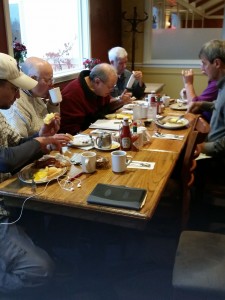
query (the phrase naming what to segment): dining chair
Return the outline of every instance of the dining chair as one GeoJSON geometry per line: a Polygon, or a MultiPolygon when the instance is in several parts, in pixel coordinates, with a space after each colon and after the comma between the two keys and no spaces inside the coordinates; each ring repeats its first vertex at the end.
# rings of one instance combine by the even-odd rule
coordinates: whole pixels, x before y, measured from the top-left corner
{"type": "Polygon", "coordinates": [[[189,134],[187,139],[186,146],[184,150],[181,166],[178,166],[174,176],[172,175],[166,188],[161,198],[167,197],[172,198],[179,192],[182,207],[181,210],[181,227],[182,229],[186,228],[189,218],[190,205],[191,197],[191,188],[194,182],[194,172],[197,165],[195,159],[200,154],[198,144],[202,143],[205,139],[209,131],[210,127],[208,123],[199,115],[195,115],[188,113],[186,117],[189,121],[191,127],[192,125],[192,129],[189,134]]]}
{"type": "Polygon", "coordinates": [[[217,233],[198,231],[183,231],[180,236],[178,246],[176,252],[172,278],[173,292],[173,299],[176,300],[220,300],[225,299],[225,278],[224,274],[225,270],[225,235],[217,233]]]}

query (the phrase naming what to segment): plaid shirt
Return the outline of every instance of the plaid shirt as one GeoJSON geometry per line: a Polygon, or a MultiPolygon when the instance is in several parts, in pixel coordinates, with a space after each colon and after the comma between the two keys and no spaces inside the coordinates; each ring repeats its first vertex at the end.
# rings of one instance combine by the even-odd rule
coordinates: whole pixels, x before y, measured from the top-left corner
{"type": "MultiPolygon", "coordinates": [[[[14,130],[12,128],[7,122],[4,116],[0,113],[0,122],[1,126],[0,135],[0,152],[5,148],[18,145],[19,142],[21,138],[21,136],[14,130]]],[[[0,182],[1,182],[10,177],[12,175],[9,173],[0,173],[0,182]]]]}

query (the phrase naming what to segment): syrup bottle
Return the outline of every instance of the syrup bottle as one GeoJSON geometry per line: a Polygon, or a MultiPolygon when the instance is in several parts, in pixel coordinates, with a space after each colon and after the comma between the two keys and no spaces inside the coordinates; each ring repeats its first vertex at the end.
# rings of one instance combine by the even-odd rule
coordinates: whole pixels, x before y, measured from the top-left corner
{"type": "Polygon", "coordinates": [[[121,149],[125,151],[126,151],[130,150],[132,145],[131,138],[131,133],[129,124],[128,119],[126,116],[123,120],[123,125],[120,131],[120,141],[121,149]]]}

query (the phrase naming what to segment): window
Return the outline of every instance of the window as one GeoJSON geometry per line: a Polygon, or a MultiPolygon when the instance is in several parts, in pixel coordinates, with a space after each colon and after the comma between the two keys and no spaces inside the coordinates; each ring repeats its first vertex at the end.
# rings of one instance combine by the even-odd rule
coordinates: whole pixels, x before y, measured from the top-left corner
{"type": "MultiPolygon", "coordinates": [[[[180,28],[182,21],[178,18],[172,20],[172,15],[167,19],[167,14],[163,14],[161,7],[154,6],[154,3],[159,2],[159,0],[149,1],[150,0],[145,0],[145,10],[149,15],[149,19],[145,22],[144,37],[144,63],[146,66],[161,67],[175,67],[192,68],[199,67],[199,63],[198,53],[202,45],[210,39],[222,39],[222,28],[180,28]]],[[[172,0],[166,0],[166,2],[179,2],[172,0]]]]}
{"type": "Polygon", "coordinates": [[[10,31],[8,28],[8,38],[11,49],[12,44],[15,40],[24,44],[27,49],[27,57],[32,56],[40,57],[48,61],[52,64],[54,72],[54,77],[60,77],[78,72],[83,68],[83,58],[90,57],[89,48],[89,9],[88,0],[63,0],[63,2],[52,0],[40,0],[36,1],[24,0],[7,0],[8,12],[10,20],[10,31]]]}

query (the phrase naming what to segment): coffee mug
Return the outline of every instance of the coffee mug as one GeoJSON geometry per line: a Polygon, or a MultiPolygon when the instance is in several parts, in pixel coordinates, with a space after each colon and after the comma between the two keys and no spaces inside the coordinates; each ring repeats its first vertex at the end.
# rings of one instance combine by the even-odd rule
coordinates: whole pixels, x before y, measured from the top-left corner
{"type": "Polygon", "coordinates": [[[110,149],[112,145],[112,137],[110,133],[105,133],[103,132],[98,135],[100,136],[97,136],[95,142],[97,147],[99,148],[106,149],[110,149]]]}
{"type": "Polygon", "coordinates": [[[162,101],[166,108],[167,107],[168,107],[170,103],[170,97],[168,96],[162,96],[162,101]]]}
{"type": "Polygon", "coordinates": [[[132,156],[128,156],[126,152],[121,150],[119,150],[111,152],[112,164],[112,171],[117,173],[122,172],[124,172],[129,164],[132,162],[132,156]]]}
{"type": "Polygon", "coordinates": [[[84,173],[91,173],[95,172],[96,168],[96,154],[95,152],[87,151],[82,153],[81,154],[81,161],[82,169],[84,173]]]}
{"type": "Polygon", "coordinates": [[[56,104],[61,102],[62,100],[62,95],[59,87],[55,87],[57,88],[54,88],[50,90],[49,91],[50,96],[52,103],[56,104]]]}

